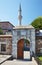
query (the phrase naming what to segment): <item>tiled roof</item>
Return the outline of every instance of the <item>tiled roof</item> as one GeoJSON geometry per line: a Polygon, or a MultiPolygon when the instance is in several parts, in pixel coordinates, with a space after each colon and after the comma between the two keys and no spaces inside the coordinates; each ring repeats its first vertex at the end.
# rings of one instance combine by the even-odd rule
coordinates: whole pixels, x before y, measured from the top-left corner
{"type": "Polygon", "coordinates": [[[0,28],[5,29],[12,29],[14,26],[8,21],[1,21],[0,24],[0,28]]]}
{"type": "Polygon", "coordinates": [[[13,27],[15,26],[8,21],[0,21],[0,23],[8,23],[12,25],[13,27]]]}

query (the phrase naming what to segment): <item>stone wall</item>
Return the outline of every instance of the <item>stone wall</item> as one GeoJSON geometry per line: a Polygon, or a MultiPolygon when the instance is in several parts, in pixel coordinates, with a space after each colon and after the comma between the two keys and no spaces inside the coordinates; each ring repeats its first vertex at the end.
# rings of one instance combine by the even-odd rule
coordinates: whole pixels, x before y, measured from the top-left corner
{"type": "Polygon", "coordinates": [[[36,39],[36,53],[39,54],[37,53],[42,53],[42,36],[37,36],[36,39]]]}
{"type": "Polygon", "coordinates": [[[17,58],[17,42],[21,39],[26,39],[30,41],[30,52],[32,56],[32,50],[35,54],[35,29],[27,29],[19,30],[15,29],[17,30],[13,30],[12,41],[12,54],[14,58],[17,58]]]}
{"type": "Polygon", "coordinates": [[[0,35],[0,53],[5,54],[11,54],[12,52],[12,36],[11,35],[9,36],[10,35],[6,36],[7,35],[3,36],[5,35],[0,35]],[[6,46],[6,51],[1,51],[1,44],[5,44],[6,46]]]}

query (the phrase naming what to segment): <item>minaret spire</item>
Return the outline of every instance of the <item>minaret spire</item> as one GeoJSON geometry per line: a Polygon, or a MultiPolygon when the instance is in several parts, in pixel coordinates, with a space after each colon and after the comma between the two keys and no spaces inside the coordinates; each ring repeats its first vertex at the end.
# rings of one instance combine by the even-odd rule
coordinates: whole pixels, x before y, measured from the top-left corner
{"type": "Polygon", "coordinates": [[[20,3],[19,8],[18,15],[19,25],[21,25],[22,16],[21,13],[22,12],[21,8],[21,4],[20,3]]]}

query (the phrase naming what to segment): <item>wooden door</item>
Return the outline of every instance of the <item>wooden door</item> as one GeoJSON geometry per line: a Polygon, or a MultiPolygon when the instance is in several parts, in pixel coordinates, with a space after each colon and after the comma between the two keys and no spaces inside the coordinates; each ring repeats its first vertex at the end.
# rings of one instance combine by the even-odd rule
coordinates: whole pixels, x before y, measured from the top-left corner
{"type": "Polygon", "coordinates": [[[19,59],[23,59],[23,52],[24,40],[22,39],[20,40],[19,41],[17,47],[17,58],[19,59]]]}

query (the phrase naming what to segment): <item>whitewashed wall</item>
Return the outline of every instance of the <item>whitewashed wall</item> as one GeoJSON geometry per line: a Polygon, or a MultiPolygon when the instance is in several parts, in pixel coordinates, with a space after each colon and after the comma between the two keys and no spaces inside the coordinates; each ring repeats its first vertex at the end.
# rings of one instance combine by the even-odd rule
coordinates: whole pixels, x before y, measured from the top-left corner
{"type": "Polygon", "coordinates": [[[30,29],[26,30],[22,30],[20,31],[24,31],[24,35],[23,32],[21,36],[19,35],[17,35],[17,31],[19,30],[13,30],[12,43],[12,54],[14,58],[17,58],[17,42],[21,39],[23,38],[29,40],[30,42],[30,46],[31,56],[32,54],[32,50],[35,54],[35,29],[30,29]]]}
{"type": "Polygon", "coordinates": [[[31,36],[32,38],[31,37],[32,43],[32,50],[35,54],[35,30],[33,30],[35,29],[31,30],[31,36]]]}

